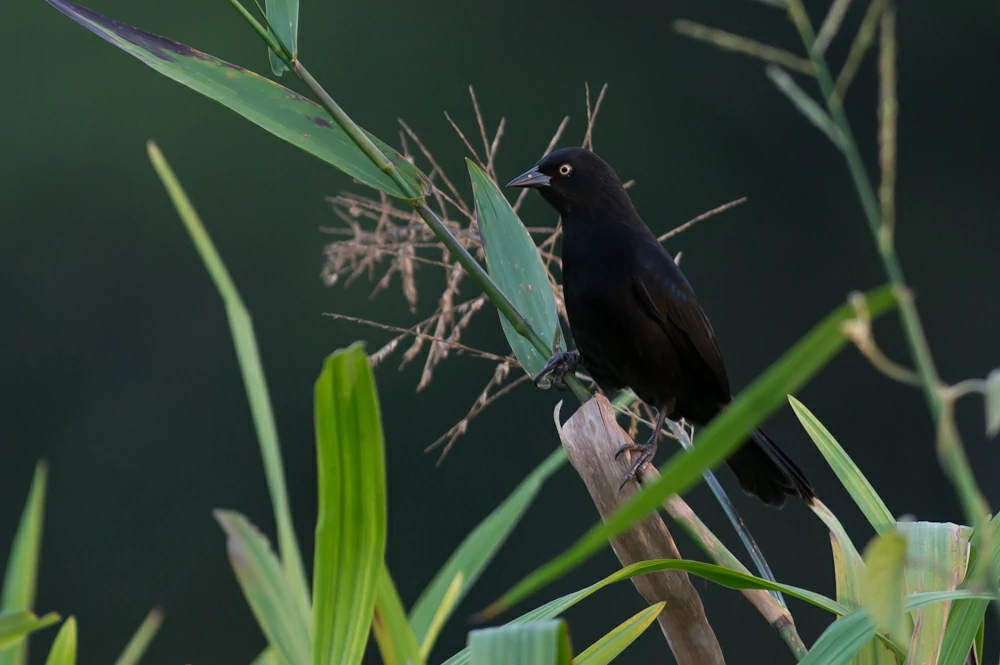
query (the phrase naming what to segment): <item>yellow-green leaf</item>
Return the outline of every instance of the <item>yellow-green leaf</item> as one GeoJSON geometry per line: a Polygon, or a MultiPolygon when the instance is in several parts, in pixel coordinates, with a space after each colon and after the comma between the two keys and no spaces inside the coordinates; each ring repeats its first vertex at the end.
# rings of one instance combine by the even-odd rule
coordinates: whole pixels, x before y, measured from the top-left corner
{"type": "Polygon", "coordinates": [[[471,665],[572,665],[572,654],[567,630],[564,622],[560,620],[550,620],[509,625],[472,631],[469,635],[468,641],[471,665]]]}
{"type": "Polygon", "coordinates": [[[897,642],[908,643],[911,635],[912,627],[903,609],[906,595],[904,568],[906,564],[907,540],[897,532],[886,532],[872,540],[866,549],[864,555],[865,569],[861,576],[861,583],[863,603],[870,613],[877,627],[897,642]]]}
{"type": "Polygon", "coordinates": [[[607,665],[642,634],[656,619],[666,603],[660,602],[643,610],[621,624],[574,658],[573,665],[607,665]]]}
{"type": "Polygon", "coordinates": [[[405,611],[387,567],[383,565],[379,576],[373,624],[373,630],[382,658],[383,665],[423,665],[424,659],[406,617],[405,611]]]}
{"type": "Polygon", "coordinates": [[[70,616],[60,630],[50,650],[46,661],[46,665],[75,665],[77,653],[77,629],[75,616],[70,616]]]}
{"type": "Polygon", "coordinates": [[[137,665],[161,626],[163,621],[163,611],[159,608],[154,608],[149,613],[128,643],[116,662],[116,665],[137,665]]]}

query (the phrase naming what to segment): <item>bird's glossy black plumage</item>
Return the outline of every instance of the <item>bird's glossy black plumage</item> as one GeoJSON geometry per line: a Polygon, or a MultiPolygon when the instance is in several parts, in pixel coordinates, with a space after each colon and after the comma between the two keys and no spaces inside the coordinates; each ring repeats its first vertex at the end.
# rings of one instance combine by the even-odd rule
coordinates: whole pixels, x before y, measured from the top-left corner
{"type": "MultiPolygon", "coordinates": [[[[646,444],[629,447],[641,455],[626,480],[650,461],[664,416],[704,426],[732,400],[726,369],[712,328],[687,279],[638,214],[614,170],[597,155],[583,148],[565,148],[546,155],[534,168],[511,182],[509,186],[535,188],[562,216],[563,291],[568,318],[579,355],[567,353],[549,363],[563,372],[579,360],[604,392],[613,394],[627,387],[660,412],[654,434],[646,444]]],[[[772,505],[781,506],[788,494],[809,501],[815,494],[799,468],[761,431],[757,430],[727,461],[745,491],[772,505]]]]}

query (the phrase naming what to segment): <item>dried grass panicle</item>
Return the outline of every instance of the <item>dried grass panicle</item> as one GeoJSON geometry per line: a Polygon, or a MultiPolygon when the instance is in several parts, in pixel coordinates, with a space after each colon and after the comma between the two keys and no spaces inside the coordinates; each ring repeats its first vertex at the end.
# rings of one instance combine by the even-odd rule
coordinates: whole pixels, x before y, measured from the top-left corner
{"type": "MultiPolygon", "coordinates": [[[[446,287],[433,298],[436,307],[430,316],[408,326],[397,326],[339,314],[329,316],[396,333],[392,338],[369,357],[374,366],[401,350],[400,370],[423,355],[425,361],[415,390],[421,391],[432,382],[435,369],[454,352],[497,362],[495,371],[465,416],[427,450],[443,447],[442,458],[467,429],[470,421],[480,412],[529,378],[521,372],[511,381],[510,370],[518,364],[512,356],[493,353],[462,344],[462,334],[486,303],[485,294],[457,303],[465,272],[410,206],[399,204],[383,193],[375,197],[351,192],[327,198],[343,225],[322,230],[338,238],[326,246],[322,280],[330,287],[341,283],[347,288],[363,275],[373,284],[371,299],[398,283],[411,314],[416,314],[420,295],[420,268],[445,271],[446,287]]],[[[465,177],[451,179],[412,127],[400,120],[400,141],[405,159],[423,168],[433,184],[432,194],[441,218],[465,249],[482,260],[483,254],[475,212],[456,183],[465,183],[465,177]]],[[[495,160],[507,120],[501,118],[492,137],[488,134],[480,105],[471,86],[469,90],[476,123],[475,132],[465,133],[448,114],[444,114],[475,161],[496,181],[495,160]],[[482,147],[476,148],[470,138],[477,135],[482,147]]],[[[529,226],[548,271],[560,317],[566,322],[561,286],[555,273],[562,268],[556,245],[561,235],[561,222],[554,218],[551,226],[529,226]]],[[[604,84],[592,105],[590,87],[586,87],[586,126],[581,145],[592,148],[594,126],[608,87],[604,84]]],[[[563,118],[542,154],[552,151],[562,138],[569,121],[569,116],[563,118]]],[[[663,236],[670,237],[700,220],[734,206],[736,201],[702,215],[663,236]]],[[[634,411],[630,431],[651,420],[634,411]]],[[[529,190],[521,190],[512,206],[517,212],[529,190]]]]}

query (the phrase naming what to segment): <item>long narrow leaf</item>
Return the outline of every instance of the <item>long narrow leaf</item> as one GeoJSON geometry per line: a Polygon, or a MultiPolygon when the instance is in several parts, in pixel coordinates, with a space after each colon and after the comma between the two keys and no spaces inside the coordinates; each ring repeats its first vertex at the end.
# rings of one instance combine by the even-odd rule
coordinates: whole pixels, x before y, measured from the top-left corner
{"type": "Polygon", "coordinates": [[[607,665],[622,652],[633,642],[656,620],[666,603],[660,602],[643,610],[621,624],[574,658],[573,665],[607,665]]]}
{"type": "Polygon", "coordinates": [[[295,602],[295,611],[301,621],[309,622],[310,604],[308,588],[290,511],[278,435],[251,318],[212,240],[179,182],[156,144],[150,141],[147,148],[152,163],[198,251],[224,303],[259,443],[277,526],[279,550],[284,571],[295,602]]]}
{"type": "MultiPolygon", "coordinates": [[[[33,609],[36,595],[38,565],[41,547],[47,479],[47,472],[45,462],[37,462],[31,486],[13,542],[7,563],[0,606],[0,613],[6,613],[33,609]]],[[[0,665],[25,665],[27,661],[28,644],[26,640],[0,652],[0,665]]]]}
{"type": "MultiPolygon", "coordinates": [[[[266,0],[266,14],[269,23],[279,41],[290,50],[289,56],[296,57],[298,50],[297,40],[298,36],[299,0],[266,0]]],[[[283,61],[268,48],[269,58],[273,73],[279,77],[287,69],[283,61]]]]}
{"type": "MultiPolygon", "coordinates": [[[[554,297],[547,272],[536,245],[507,200],[487,173],[470,160],[466,160],[475,200],[477,219],[490,275],[539,335],[550,344],[550,352],[562,350],[563,338],[554,297]]],[[[520,335],[506,317],[500,314],[501,323],[506,337],[520,364],[529,375],[537,374],[549,359],[539,353],[527,338],[520,335]]]]}
{"type": "Polygon", "coordinates": [[[469,636],[470,662],[474,665],[511,665],[515,664],[534,665],[572,665],[572,655],[565,623],[560,620],[550,620],[490,628],[472,631],[469,636]]]}
{"type": "Polygon", "coordinates": [[[316,529],[313,620],[314,631],[312,665],[354,665],[361,662],[373,616],[379,574],[384,562],[387,522],[383,431],[373,375],[362,344],[357,343],[329,356],[315,385],[315,422],[318,476],[319,512],[316,529]]]}
{"type": "MultiPolygon", "coordinates": [[[[322,107],[295,92],[257,74],[184,45],[108,18],[83,6],[64,0],[46,0],[54,7],[87,29],[164,75],[222,104],[274,135],[330,164],[363,183],[396,197],[405,198],[406,194],[391,178],[376,167],[322,107]]],[[[427,191],[427,178],[394,150],[368,135],[392,162],[416,192],[427,191]]]]}
{"type": "Polygon", "coordinates": [[[280,562],[266,539],[244,516],[232,511],[216,510],[214,515],[227,536],[227,548],[231,564],[248,603],[262,631],[271,645],[277,649],[287,665],[297,665],[308,662],[310,651],[309,625],[295,612],[295,601],[280,562]]]}
{"type": "Polygon", "coordinates": [[[789,395],[788,400],[795,414],[804,428],[852,498],[878,533],[895,530],[896,521],[874,488],[849,456],[832,435],[807,407],[793,396],[789,395]]]}
{"type": "Polygon", "coordinates": [[[59,616],[53,612],[40,618],[27,609],[0,614],[0,652],[10,651],[14,645],[21,643],[27,635],[55,624],[59,621],[59,616]]]}
{"type": "Polygon", "coordinates": [[[373,629],[382,658],[383,665],[423,665],[424,660],[410,626],[407,621],[405,611],[387,567],[383,565],[379,576],[373,624],[373,629]]]}
{"type": "Polygon", "coordinates": [[[77,629],[75,617],[70,616],[60,630],[50,650],[46,661],[46,665],[75,665],[77,653],[77,629]]]}
{"type": "Polygon", "coordinates": [[[864,603],[877,627],[899,643],[909,643],[912,629],[903,608],[906,594],[905,581],[905,572],[907,549],[907,540],[896,532],[886,532],[875,538],[866,549],[864,554],[865,570],[861,580],[864,603]]]}
{"type": "Polygon", "coordinates": [[[428,654],[445,620],[450,616],[457,604],[469,591],[505,541],[533,501],[546,480],[567,461],[565,451],[559,446],[531,473],[519,485],[501,504],[469,534],[444,565],[416,602],[410,614],[410,623],[423,652],[428,654]],[[458,591],[449,598],[450,607],[442,614],[441,607],[454,581],[460,574],[462,579],[458,591]]]}
{"type": "MultiPolygon", "coordinates": [[[[846,341],[841,325],[854,315],[853,305],[844,305],[829,315],[755,381],[721,414],[706,427],[693,450],[675,454],[660,471],[661,477],[636,493],[605,522],[592,528],[571,548],[555,560],[535,571],[489,608],[488,613],[495,614],[518,602],[571,570],[608,544],[609,540],[652,512],[669,496],[683,492],[696,482],[705,468],[712,468],[721,463],[745,438],[749,431],[781,405],[787,395],[803,385],[828,362],[846,341]]],[[[881,315],[896,303],[891,289],[883,287],[870,292],[866,297],[868,309],[873,317],[881,315]]]]}
{"type": "Polygon", "coordinates": [[[149,613],[132,637],[114,665],[137,665],[158,631],[163,621],[163,611],[159,608],[154,608],[149,613]]]}

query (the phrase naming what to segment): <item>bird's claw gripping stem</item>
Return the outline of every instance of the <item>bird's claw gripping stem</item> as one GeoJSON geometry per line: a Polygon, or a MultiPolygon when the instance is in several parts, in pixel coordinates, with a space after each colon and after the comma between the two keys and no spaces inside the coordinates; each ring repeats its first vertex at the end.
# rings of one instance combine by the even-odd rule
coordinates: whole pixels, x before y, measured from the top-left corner
{"type": "Polygon", "coordinates": [[[624,452],[638,452],[638,458],[624,477],[619,489],[620,492],[631,478],[636,477],[655,456],[657,446],[654,438],[643,444],[628,443],[620,447],[615,454],[616,459],[624,452]]]}
{"type": "Polygon", "coordinates": [[[548,361],[541,371],[532,378],[534,383],[538,388],[546,389],[553,385],[559,390],[566,390],[565,375],[575,370],[582,358],[579,352],[575,350],[555,353],[548,361]]]}

